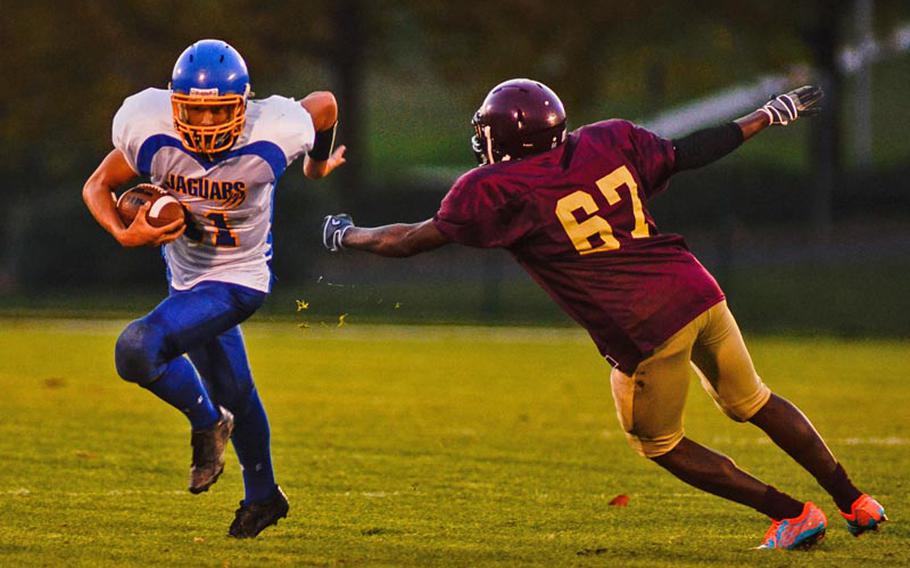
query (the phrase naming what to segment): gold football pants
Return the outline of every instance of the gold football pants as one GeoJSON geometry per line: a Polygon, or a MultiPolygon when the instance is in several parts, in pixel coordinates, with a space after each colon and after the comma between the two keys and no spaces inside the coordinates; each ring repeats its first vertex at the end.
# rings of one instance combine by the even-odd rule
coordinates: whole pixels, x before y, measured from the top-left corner
{"type": "Polygon", "coordinates": [[[615,368],[611,372],[611,384],[618,417],[631,446],[645,457],[653,458],[671,451],[684,436],[682,417],[690,378],[690,368],[694,368],[704,388],[723,412],[736,421],[747,421],[769,400],[771,392],[757,374],[736,322],[725,301],[721,302],[702,313],[669,339],[638,365],[631,377],[615,368]]]}

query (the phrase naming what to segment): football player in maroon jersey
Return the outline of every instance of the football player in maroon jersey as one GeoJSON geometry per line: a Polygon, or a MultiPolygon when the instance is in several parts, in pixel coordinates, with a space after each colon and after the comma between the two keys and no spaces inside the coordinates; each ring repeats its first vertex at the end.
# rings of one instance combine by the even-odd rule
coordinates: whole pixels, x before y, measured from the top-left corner
{"type": "Polygon", "coordinates": [[[741,470],[732,460],[684,436],[682,418],[691,367],[719,408],[733,420],[753,423],[802,466],[830,493],[854,536],[876,528],[887,519],[880,504],[856,488],[808,419],[790,402],[772,393],[756,372],[737,325],[716,282],[678,235],[659,233],[646,203],[667,187],[672,174],[713,163],[768,126],[783,126],[820,109],[821,89],[807,85],[771,99],[767,104],[740,119],[669,141],[625,120],[604,120],[567,133],[565,109],[556,94],[540,82],[515,78],[492,89],[474,116],[473,149],[480,165],[458,178],[434,217],[420,223],[358,228],[347,215],[328,215],[323,226],[323,244],[331,251],[358,249],[384,256],[408,257],[453,242],[475,247],[507,249],[542,288],[588,332],[612,368],[611,384],[618,417],[631,445],[643,455],[694,487],[751,507],[773,519],[760,547],[789,549],[810,547],[824,536],[828,521],[819,506],[797,500],[741,470]]]}

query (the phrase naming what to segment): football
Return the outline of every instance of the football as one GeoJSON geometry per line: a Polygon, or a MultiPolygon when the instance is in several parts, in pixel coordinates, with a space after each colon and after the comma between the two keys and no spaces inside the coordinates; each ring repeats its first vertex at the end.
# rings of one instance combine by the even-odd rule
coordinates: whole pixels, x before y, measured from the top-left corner
{"type": "Polygon", "coordinates": [[[184,209],[177,199],[171,195],[164,189],[153,184],[143,183],[132,188],[120,195],[116,202],[116,208],[121,219],[126,226],[130,225],[134,219],[140,207],[148,202],[152,204],[147,213],[146,218],[149,224],[155,227],[160,227],[168,224],[178,219],[184,219],[184,209]]]}

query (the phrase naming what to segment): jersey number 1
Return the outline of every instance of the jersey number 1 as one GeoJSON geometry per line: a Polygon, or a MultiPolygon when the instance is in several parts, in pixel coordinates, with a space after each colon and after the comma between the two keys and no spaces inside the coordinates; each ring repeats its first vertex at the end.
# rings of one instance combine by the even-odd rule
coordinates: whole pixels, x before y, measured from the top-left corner
{"type": "MultiPolygon", "coordinates": [[[[613,234],[613,230],[608,221],[596,213],[599,209],[592,195],[584,190],[578,190],[562,198],[557,202],[555,212],[568,236],[579,254],[584,255],[620,249],[620,242],[613,234]],[[583,221],[578,221],[574,212],[580,209],[591,216],[583,221]],[[591,238],[599,235],[602,244],[592,246],[591,238]]],[[[610,205],[618,203],[622,198],[617,190],[624,185],[628,188],[635,221],[635,225],[631,233],[631,238],[644,238],[650,236],[636,182],[628,168],[624,164],[599,180],[595,183],[610,205]]]]}
{"type": "MultiPolygon", "coordinates": [[[[234,247],[238,246],[238,241],[236,236],[227,223],[226,214],[221,212],[209,212],[204,216],[212,221],[216,229],[215,233],[212,236],[210,244],[217,247],[234,247]]],[[[185,234],[189,239],[202,243],[206,241],[207,234],[201,227],[191,221],[187,228],[185,234]]]]}

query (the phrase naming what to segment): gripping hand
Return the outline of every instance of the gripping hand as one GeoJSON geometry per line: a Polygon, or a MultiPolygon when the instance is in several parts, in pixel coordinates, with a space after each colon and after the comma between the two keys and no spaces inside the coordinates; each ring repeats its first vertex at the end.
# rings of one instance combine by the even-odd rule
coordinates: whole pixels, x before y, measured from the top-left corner
{"type": "Polygon", "coordinates": [[[759,110],[767,115],[771,125],[778,125],[785,126],[796,120],[799,116],[816,114],[821,111],[820,102],[824,96],[821,87],[807,85],[774,97],[759,110]]]}
{"type": "Polygon", "coordinates": [[[351,217],[346,214],[340,214],[336,215],[329,215],[325,217],[322,229],[322,238],[324,247],[331,252],[337,252],[343,249],[342,240],[344,233],[354,225],[351,217]]]}

